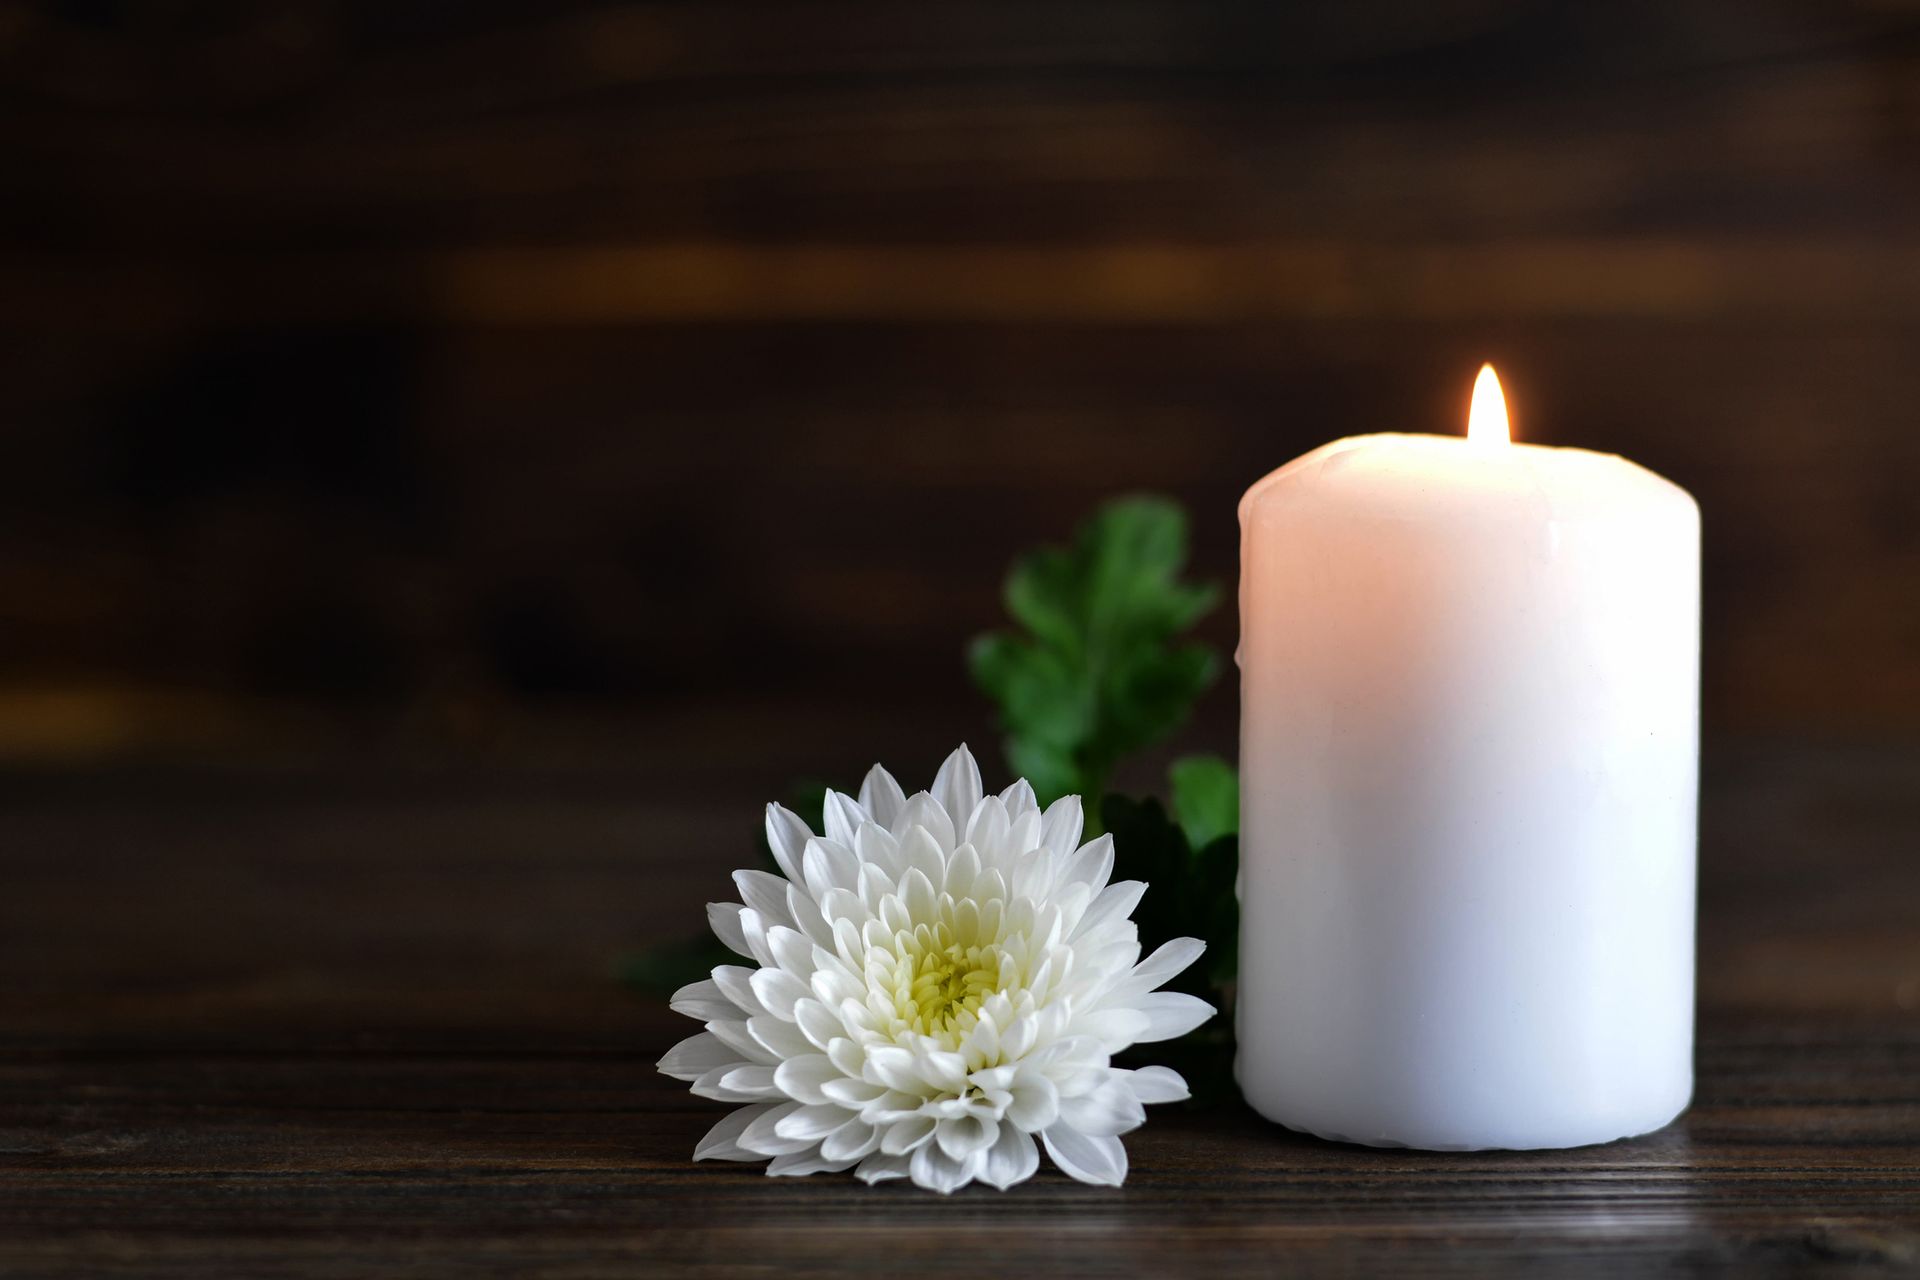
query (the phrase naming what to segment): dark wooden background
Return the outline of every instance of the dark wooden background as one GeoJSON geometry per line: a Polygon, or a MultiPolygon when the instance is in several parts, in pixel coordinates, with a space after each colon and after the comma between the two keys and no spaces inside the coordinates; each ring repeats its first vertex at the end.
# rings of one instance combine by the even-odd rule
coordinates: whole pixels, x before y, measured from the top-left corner
{"type": "MultiPolygon", "coordinates": [[[[1234,574],[1233,499],[1258,475],[1321,441],[1362,430],[1460,430],[1474,366],[1500,362],[1524,437],[1624,452],[1693,489],[1707,514],[1707,707],[1711,729],[1902,733],[1920,727],[1920,15],[1908,0],[1634,0],[1600,7],[1496,0],[1308,6],[1126,0],[1028,5],[822,3],[219,5],[90,2],[6,7],[0,19],[0,609],[0,748],[13,757],[134,753],[538,754],[549,719],[631,742],[670,712],[904,698],[981,732],[956,654],[997,616],[996,580],[1014,550],[1063,532],[1103,495],[1150,487],[1191,504],[1204,575],[1234,574]]],[[[884,739],[806,768],[851,768],[895,747],[884,739]]],[[[1231,694],[1209,705],[1208,733],[1231,736],[1231,694]]]]}
{"type": "MultiPolygon", "coordinates": [[[[594,1274],[671,1263],[718,1275],[796,1258],[800,1273],[940,1267],[934,1245],[997,1229],[1007,1265],[1157,1271],[1211,1248],[1213,1271],[1425,1269],[1885,1274],[1920,1259],[1920,11],[1911,0],[1631,0],[1603,5],[1477,0],[1310,5],[1123,0],[1042,3],[210,4],[0,3],[0,1270],[10,1274],[594,1274]],[[849,780],[877,757],[920,777],[961,737],[991,756],[992,723],[959,662],[967,637],[996,624],[1006,560],[1122,490],[1169,492],[1194,511],[1197,573],[1232,581],[1239,491],[1307,447],[1354,431],[1461,429],[1473,369],[1499,363],[1523,438],[1624,452],[1693,490],[1706,523],[1701,1098],[1685,1125],[1642,1143],[1559,1156],[1447,1158],[1349,1151],[1282,1136],[1235,1110],[1161,1116],[1134,1140],[1135,1181],[1115,1196],[1060,1181],[948,1203],[684,1163],[712,1111],[650,1072],[676,1021],[610,981],[622,953],[689,927],[749,851],[757,807],[801,777],[849,780]]],[[[1179,746],[1232,751],[1235,688],[1223,680],[1179,746]]],[[[1225,607],[1203,629],[1226,650],[1236,621],[1225,607]]]]}

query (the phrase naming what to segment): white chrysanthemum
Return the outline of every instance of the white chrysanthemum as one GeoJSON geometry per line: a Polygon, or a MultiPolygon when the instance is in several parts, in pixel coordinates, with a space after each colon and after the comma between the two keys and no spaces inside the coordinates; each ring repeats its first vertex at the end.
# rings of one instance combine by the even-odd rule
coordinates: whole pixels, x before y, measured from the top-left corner
{"type": "Polygon", "coordinates": [[[726,966],[676,993],[671,1007],[707,1025],[667,1053],[658,1067],[704,1097],[747,1104],[720,1121],[696,1147],[695,1159],[771,1160],[770,1175],[854,1169],[868,1183],[900,1176],[946,1194],[977,1179],[1004,1190],[1038,1168],[1037,1137],[1061,1170],[1086,1183],[1119,1185],[1128,1170],[1120,1135],[1144,1122],[1143,1104],[1186,1098],[1185,1081],[1168,1068],[1117,1069],[1110,1057],[1130,1045],[1182,1036],[1212,1015],[1211,1005],[1188,995],[1155,990],[1202,954],[1201,940],[1176,938],[1143,960],[1131,912],[1147,886],[1139,882],[1108,883],[1114,857],[1110,835],[1081,845],[1082,809],[1076,796],[1040,810],[1026,781],[984,798],[978,767],[964,745],[945,761],[930,792],[907,798],[890,774],[876,765],[855,799],[828,792],[823,839],[778,804],[768,808],[768,840],[785,877],[746,869],[733,875],[744,904],[710,904],[715,934],[758,967],[726,966]]]}

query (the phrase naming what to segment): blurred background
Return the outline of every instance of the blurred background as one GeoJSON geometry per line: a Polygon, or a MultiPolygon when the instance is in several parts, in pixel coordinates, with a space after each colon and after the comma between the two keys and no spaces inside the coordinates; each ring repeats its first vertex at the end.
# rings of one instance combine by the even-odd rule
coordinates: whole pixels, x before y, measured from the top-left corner
{"type": "MultiPolygon", "coordinates": [[[[927,770],[955,739],[994,737],[960,658],[969,636],[999,623],[998,581],[1018,549],[1062,537],[1104,495],[1164,491],[1193,512],[1199,576],[1232,583],[1237,495],[1262,473],[1328,438],[1372,430],[1460,431],[1476,364],[1500,366],[1521,438],[1625,453],[1693,490],[1706,518],[1705,707],[1710,745],[1745,735],[1914,736],[1920,715],[1920,10],[1909,0],[1652,0],[1581,6],[1514,0],[1308,5],[1136,0],[1038,4],[751,3],[378,5],[81,0],[0,6],[0,297],[0,611],[0,758],[16,767],[178,764],[614,768],[644,788],[768,795],[797,773],[844,778],[879,756],[927,770]]],[[[1185,746],[1232,750],[1235,685],[1225,678],[1185,746]]],[[[1204,628],[1224,651],[1237,626],[1229,599],[1204,628]]]]}

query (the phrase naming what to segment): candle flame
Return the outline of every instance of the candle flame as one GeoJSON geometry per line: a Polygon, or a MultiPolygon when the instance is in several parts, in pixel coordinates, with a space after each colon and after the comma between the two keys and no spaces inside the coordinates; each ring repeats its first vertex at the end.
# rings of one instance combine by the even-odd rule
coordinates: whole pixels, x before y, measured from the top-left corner
{"type": "Polygon", "coordinates": [[[1478,444],[1508,444],[1511,440],[1507,410],[1501,386],[1491,363],[1481,366],[1473,389],[1467,435],[1469,441],[1478,444]]]}

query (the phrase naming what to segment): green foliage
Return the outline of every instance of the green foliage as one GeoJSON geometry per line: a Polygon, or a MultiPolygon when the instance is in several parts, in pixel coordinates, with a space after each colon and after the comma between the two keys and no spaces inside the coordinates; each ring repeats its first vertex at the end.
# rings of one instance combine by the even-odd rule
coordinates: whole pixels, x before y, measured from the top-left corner
{"type": "Polygon", "coordinates": [[[1175,503],[1150,496],[1110,501],[1081,526],[1071,546],[1043,548],[1016,559],[1005,585],[1005,606],[1024,630],[979,636],[969,652],[974,680],[998,703],[1010,768],[1031,782],[1043,803],[1070,792],[1097,798],[1118,760],[1162,739],[1181,725],[1218,670],[1218,655],[1203,645],[1174,641],[1217,602],[1217,588],[1181,582],[1187,551],[1187,518],[1175,503]]]}
{"type": "Polygon", "coordinates": [[[1146,952],[1176,936],[1197,936],[1209,944],[1206,956],[1169,987],[1217,1000],[1226,993],[1237,971],[1238,911],[1235,884],[1238,868],[1237,835],[1224,833],[1197,848],[1156,799],[1109,795],[1101,806],[1105,823],[1114,840],[1114,880],[1141,880],[1151,886],[1133,914],[1146,952]]]}
{"type": "Polygon", "coordinates": [[[1239,916],[1236,890],[1238,839],[1230,830],[1196,846],[1156,800],[1108,795],[1101,808],[1116,851],[1113,880],[1142,880],[1150,886],[1134,913],[1144,954],[1176,936],[1195,936],[1207,942],[1207,951],[1198,962],[1168,983],[1165,989],[1185,992],[1210,1001],[1220,1013],[1201,1028],[1175,1042],[1152,1044],[1142,1060],[1171,1066],[1186,1078],[1196,1106],[1208,1106],[1230,1101],[1236,1095],[1232,1072],[1234,1044],[1232,1005],[1237,972],[1239,916]]]}
{"type": "Polygon", "coordinates": [[[1191,846],[1196,849],[1203,848],[1222,836],[1237,834],[1239,814],[1239,782],[1234,768],[1216,755],[1198,755],[1180,758],[1171,765],[1169,775],[1171,803],[1174,814],[1191,846]]]}

